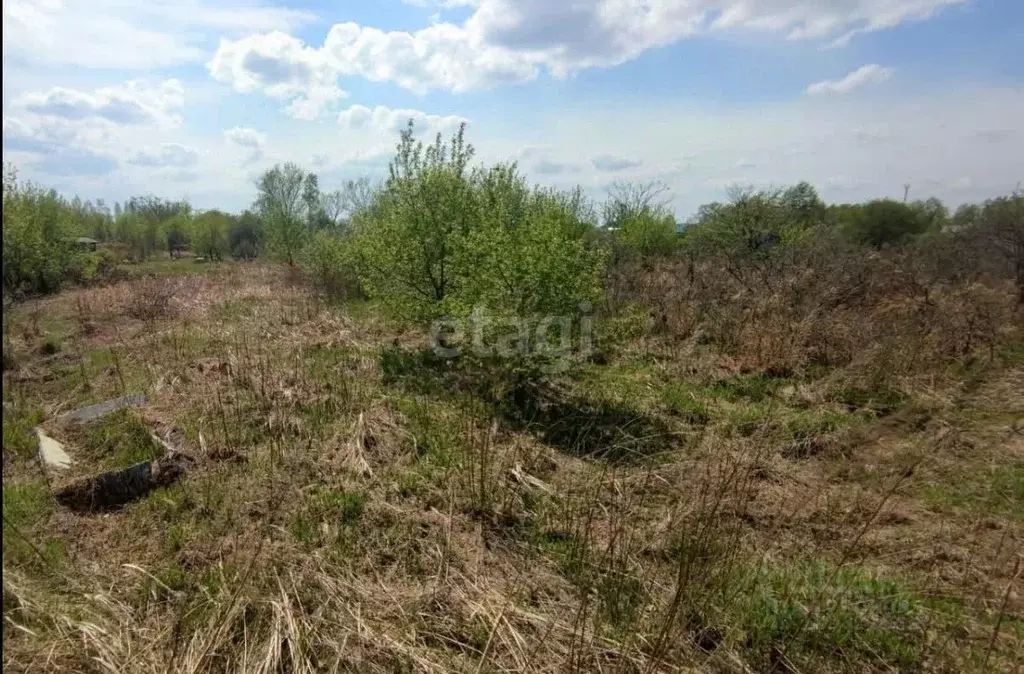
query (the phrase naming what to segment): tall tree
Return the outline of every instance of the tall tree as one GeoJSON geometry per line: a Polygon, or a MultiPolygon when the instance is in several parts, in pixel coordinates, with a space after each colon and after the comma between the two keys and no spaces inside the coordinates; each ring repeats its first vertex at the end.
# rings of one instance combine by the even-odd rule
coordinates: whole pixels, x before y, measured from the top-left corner
{"type": "Polygon", "coordinates": [[[305,198],[310,194],[306,172],[294,163],[286,163],[267,170],[257,181],[258,196],[255,207],[267,228],[269,247],[279,257],[293,267],[308,235],[307,217],[308,203],[305,198]]]}

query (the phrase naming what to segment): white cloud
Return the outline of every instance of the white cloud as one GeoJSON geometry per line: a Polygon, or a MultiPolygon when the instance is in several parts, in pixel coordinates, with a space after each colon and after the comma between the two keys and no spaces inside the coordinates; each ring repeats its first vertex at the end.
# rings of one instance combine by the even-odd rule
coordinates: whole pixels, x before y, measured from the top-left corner
{"type": "Polygon", "coordinates": [[[255,129],[244,127],[235,127],[224,131],[224,136],[227,141],[232,144],[247,151],[244,161],[245,164],[250,164],[257,161],[263,157],[267,140],[266,134],[255,129]]]}
{"type": "Polygon", "coordinates": [[[373,109],[360,105],[353,105],[340,113],[338,117],[339,126],[346,129],[356,130],[369,128],[375,131],[392,135],[405,128],[409,120],[413,121],[417,132],[430,133],[445,133],[458,128],[460,124],[468,122],[465,118],[455,115],[436,115],[413,109],[392,109],[385,106],[377,106],[373,109]]]}
{"type": "Polygon", "coordinates": [[[893,73],[893,69],[874,64],[868,64],[857,69],[837,80],[826,80],[814,83],[808,86],[806,91],[807,95],[838,94],[843,94],[863,86],[882,83],[890,79],[893,73]]]}
{"type": "Polygon", "coordinates": [[[307,12],[263,5],[256,1],[248,2],[231,0],[214,4],[211,0],[161,0],[157,2],[130,2],[119,0],[5,0],[3,7],[4,34],[3,49],[5,61],[10,57],[24,62],[97,68],[136,69],[155,68],[200,61],[216,39],[215,33],[235,33],[241,31],[290,30],[314,18],[307,12]]]}
{"type": "Polygon", "coordinates": [[[576,165],[570,163],[566,163],[547,160],[542,160],[532,165],[532,172],[544,176],[554,176],[579,173],[581,169],[576,165]]]}
{"type": "Polygon", "coordinates": [[[286,109],[293,117],[300,119],[314,119],[320,115],[326,105],[343,97],[345,93],[336,86],[337,72],[330,67],[323,51],[304,46],[300,40],[284,33],[276,31],[266,34],[252,35],[239,40],[222,40],[217,51],[207,65],[210,73],[216,80],[231,84],[236,91],[245,93],[259,91],[270,97],[292,101],[286,109]]]}
{"type": "Polygon", "coordinates": [[[195,149],[179,143],[164,143],[158,148],[147,148],[140,151],[130,160],[132,164],[149,167],[166,167],[185,168],[195,165],[199,160],[199,152],[195,149]]]}
{"type": "Polygon", "coordinates": [[[235,127],[224,131],[224,137],[230,142],[242,147],[259,150],[263,148],[267,140],[266,134],[255,129],[244,127],[235,127]]]}
{"type": "MultiPolygon", "coordinates": [[[[339,77],[350,76],[377,82],[391,82],[418,94],[439,88],[457,93],[532,80],[545,71],[560,78],[585,68],[614,66],[635,58],[645,51],[694,36],[742,31],[769,34],[792,40],[849,40],[853,34],[891,28],[903,22],[928,18],[945,7],[962,4],[969,0],[599,0],[589,3],[553,2],[549,0],[474,0],[472,15],[462,24],[439,22],[415,31],[386,31],[349,22],[333,25],[321,47],[311,47],[280,32],[252,35],[242,39],[223,41],[210,64],[211,74],[241,91],[263,89],[271,96],[283,96],[271,88],[284,82],[288,96],[302,91],[311,101],[324,101],[323,91],[339,77]]],[[[302,104],[302,114],[312,115],[302,104]]]]}
{"type": "Polygon", "coordinates": [[[14,101],[14,107],[35,115],[75,121],[80,120],[101,119],[117,125],[154,124],[165,126],[176,126],[182,121],[178,111],[184,104],[184,88],[177,79],[169,79],[155,86],[140,82],[132,81],[117,86],[101,88],[91,92],[59,87],[55,87],[45,92],[32,92],[24,94],[14,101]]]}
{"type": "Polygon", "coordinates": [[[636,160],[607,154],[592,158],[591,162],[596,170],[606,172],[618,172],[639,167],[643,164],[642,160],[636,160]]]}

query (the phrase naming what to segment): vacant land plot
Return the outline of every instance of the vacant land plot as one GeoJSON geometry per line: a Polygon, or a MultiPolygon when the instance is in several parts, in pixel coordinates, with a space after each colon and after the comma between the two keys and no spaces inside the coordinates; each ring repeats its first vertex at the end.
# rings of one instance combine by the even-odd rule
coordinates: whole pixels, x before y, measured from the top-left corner
{"type": "Polygon", "coordinates": [[[201,274],[175,274],[175,263],[162,263],[161,275],[29,301],[4,313],[4,666],[11,671],[195,672],[448,671],[764,672],[1016,671],[1024,645],[1021,552],[1024,539],[1024,351],[1019,335],[1001,341],[986,358],[877,391],[860,390],[831,368],[803,368],[798,374],[754,372],[699,340],[671,341],[639,329],[626,345],[538,384],[525,395],[497,396],[459,364],[429,358],[426,334],[392,325],[373,303],[323,301],[278,266],[241,262],[218,265],[201,274]],[[169,452],[186,457],[179,473],[110,507],[89,500],[71,508],[57,497],[75,480],[160,459],[169,452]],[[64,413],[137,391],[147,400],[93,420],[68,423],[64,413]],[[63,445],[75,464],[63,471],[42,465],[36,427],[63,445]]]}

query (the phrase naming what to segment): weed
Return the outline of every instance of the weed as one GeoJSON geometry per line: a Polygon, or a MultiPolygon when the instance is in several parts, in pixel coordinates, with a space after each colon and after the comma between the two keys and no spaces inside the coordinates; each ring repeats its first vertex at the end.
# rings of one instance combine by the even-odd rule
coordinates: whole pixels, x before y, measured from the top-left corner
{"type": "Polygon", "coordinates": [[[700,426],[706,425],[711,419],[711,413],[708,404],[698,396],[696,391],[689,387],[678,384],[674,384],[664,387],[663,392],[663,398],[671,413],[679,417],[683,422],[691,425],[700,426]]]}
{"type": "Polygon", "coordinates": [[[770,406],[759,404],[749,404],[737,408],[728,414],[728,426],[730,434],[742,437],[751,437],[760,431],[771,430],[774,426],[774,415],[770,406]]]}
{"type": "Polygon", "coordinates": [[[51,335],[47,335],[44,339],[40,348],[40,353],[43,355],[54,355],[58,353],[62,350],[62,343],[58,337],[51,335]]]}
{"type": "Polygon", "coordinates": [[[786,382],[784,378],[762,375],[746,376],[741,374],[727,378],[718,380],[709,385],[709,390],[713,395],[722,397],[731,401],[747,401],[757,403],[763,402],[773,395],[786,382]]]}
{"type": "Polygon", "coordinates": [[[834,571],[817,562],[794,562],[785,566],[764,568],[743,579],[742,601],[736,616],[745,635],[742,645],[761,666],[773,665],[781,654],[803,667],[818,667],[836,657],[904,670],[920,666],[927,643],[927,628],[934,617],[933,603],[896,581],[880,577],[856,568],[845,568],[834,571]]]}
{"type": "Polygon", "coordinates": [[[958,470],[955,475],[946,477],[940,482],[925,486],[922,490],[922,496],[928,503],[940,508],[966,510],[981,514],[991,514],[1024,522],[1024,466],[1012,465],[978,472],[958,470]]]}
{"type": "Polygon", "coordinates": [[[902,404],[905,398],[903,394],[891,388],[886,387],[868,388],[851,385],[841,385],[830,388],[827,394],[827,400],[845,405],[852,410],[867,410],[878,416],[886,416],[897,410],[902,404]]]}
{"type": "Polygon", "coordinates": [[[82,447],[83,455],[91,458],[99,467],[108,469],[128,466],[155,459],[162,455],[164,450],[152,437],[149,429],[131,409],[123,409],[88,425],[82,447]]]}
{"type": "Polygon", "coordinates": [[[3,410],[3,445],[5,458],[9,456],[15,456],[24,461],[32,459],[36,454],[38,447],[38,439],[34,429],[44,420],[44,412],[39,408],[25,410],[19,406],[5,403],[3,410]]]}

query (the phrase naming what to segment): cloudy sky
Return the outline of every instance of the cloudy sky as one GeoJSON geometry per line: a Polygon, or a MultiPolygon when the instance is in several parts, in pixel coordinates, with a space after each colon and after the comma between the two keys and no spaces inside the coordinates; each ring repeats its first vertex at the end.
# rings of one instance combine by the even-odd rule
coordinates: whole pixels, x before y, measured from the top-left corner
{"type": "Polygon", "coordinates": [[[275,162],[293,161],[318,172],[326,189],[351,176],[381,176],[401,128],[411,116],[425,133],[448,132],[467,120],[470,139],[483,161],[516,160],[534,182],[566,186],[579,184],[598,197],[612,181],[661,179],[672,188],[676,213],[685,218],[701,203],[721,198],[730,184],[777,185],[808,179],[832,202],[901,195],[907,182],[914,197],[939,196],[952,205],[1010,192],[1024,177],[1024,2],[1015,0],[334,0],[5,0],[3,6],[3,154],[24,176],[63,191],[110,202],[141,193],[189,199],[199,207],[245,208],[254,199],[254,176],[275,162]]]}

